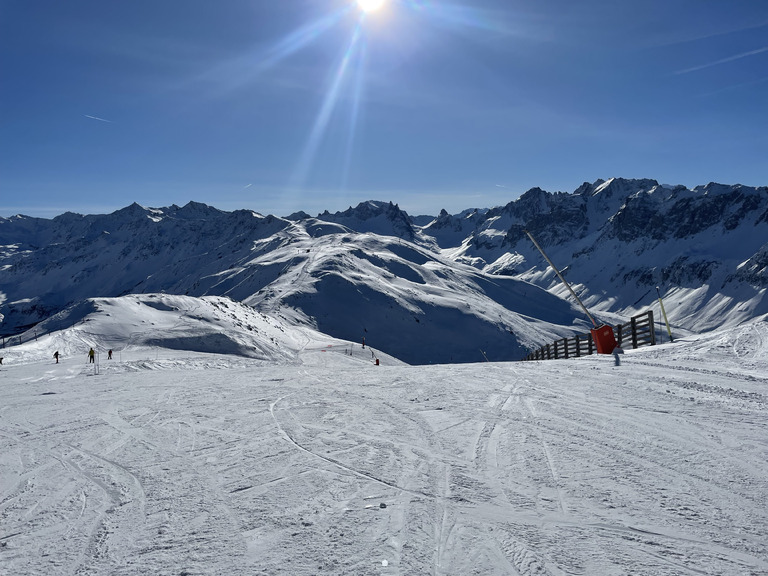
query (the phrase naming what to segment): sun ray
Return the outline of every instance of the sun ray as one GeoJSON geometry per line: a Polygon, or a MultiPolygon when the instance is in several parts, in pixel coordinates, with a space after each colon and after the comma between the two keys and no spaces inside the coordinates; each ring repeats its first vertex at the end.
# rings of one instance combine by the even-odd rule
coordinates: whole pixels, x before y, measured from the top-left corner
{"type": "Polygon", "coordinates": [[[212,94],[220,96],[225,95],[254,82],[257,77],[280,63],[284,60],[310,45],[338,24],[350,11],[349,7],[345,7],[315,21],[300,27],[278,42],[264,51],[262,47],[254,48],[234,58],[222,62],[198,76],[196,80],[209,84],[212,88],[212,94]]]}
{"type": "Polygon", "coordinates": [[[365,78],[365,70],[367,53],[365,44],[363,43],[359,51],[355,73],[355,86],[352,101],[352,107],[350,113],[349,128],[347,142],[347,148],[344,160],[342,176],[342,189],[346,190],[348,183],[349,175],[352,163],[352,159],[359,115],[365,78]]]}
{"type": "Polygon", "coordinates": [[[355,49],[360,37],[362,22],[359,22],[352,36],[351,40],[335,74],[334,79],[326,95],[296,169],[293,178],[293,185],[301,188],[305,182],[315,156],[330,119],[332,113],[337,103],[340,90],[355,49]]]}
{"type": "MultiPolygon", "coordinates": [[[[339,105],[346,78],[353,75],[354,80],[347,96],[349,103],[347,110],[349,116],[345,147],[341,169],[341,186],[346,189],[350,176],[359,120],[363,102],[366,60],[364,36],[366,23],[373,14],[388,5],[387,0],[347,0],[344,9],[297,30],[274,47],[258,65],[260,67],[271,66],[307,46],[338,23],[340,19],[356,7],[359,15],[350,39],[333,75],[294,169],[290,175],[288,189],[298,192],[305,188],[319,151],[325,139],[333,116],[339,105]]],[[[439,2],[428,0],[399,0],[392,3],[392,10],[403,8],[412,15],[435,26],[457,30],[480,29],[503,34],[514,33],[506,21],[493,11],[484,10],[451,1],[439,2]]]]}
{"type": "Polygon", "coordinates": [[[414,12],[426,18],[434,25],[440,25],[460,30],[477,29],[504,34],[510,34],[521,33],[517,28],[511,26],[509,20],[496,11],[450,2],[435,2],[427,0],[403,0],[405,6],[414,12]]]}
{"type": "Polygon", "coordinates": [[[274,65],[312,43],[324,33],[336,25],[347,12],[347,9],[343,9],[310,24],[303,26],[289,35],[270,50],[265,57],[259,64],[259,68],[268,68],[274,65]]]}

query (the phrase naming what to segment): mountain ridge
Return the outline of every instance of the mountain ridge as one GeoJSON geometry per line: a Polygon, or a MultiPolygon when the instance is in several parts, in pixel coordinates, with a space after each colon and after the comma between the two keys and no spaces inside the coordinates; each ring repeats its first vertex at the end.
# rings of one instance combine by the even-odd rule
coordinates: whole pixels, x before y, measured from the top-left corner
{"type": "MultiPolygon", "coordinates": [[[[285,218],[244,210],[228,212],[197,202],[153,209],[134,204],[107,215],[62,214],[50,220],[20,216],[0,219],[0,331],[12,334],[37,323],[77,301],[89,298],[163,292],[193,296],[228,296],[258,308],[288,314],[294,319],[352,340],[362,338],[360,317],[378,317],[376,331],[408,334],[414,349],[422,320],[435,325],[428,336],[436,340],[426,361],[454,361],[471,337],[462,335],[457,345],[451,345],[452,326],[486,334],[482,344],[503,359],[510,359],[540,340],[583,329],[583,315],[569,303],[552,320],[528,317],[517,300],[537,286],[567,300],[568,295],[523,231],[532,232],[589,307],[604,318],[626,317],[655,304],[657,286],[661,287],[672,323],[683,330],[704,331],[768,314],[765,292],[768,285],[768,188],[710,183],[692,188],[660,185],[656,180],[610,179],[581,184],[573,193],[551,193],[535,187],[502,207],[465,210],[453,216],[443,209],[430,221],[420,215],[418,224],[393,202],[368,201],[332,214],[328,210],[313,217],[301,212],[285,218]],[[495,341],[505,334],[516,334],[509,346],[495,341]],[[508,287],[501,292],[490,288],[494,282],[508,287]],[[339,319],[329,318],[323,308],[332,309],[339,319]]],[[[530,308],[541,315],[544,296],[538,291],[530,308]]],[[[387,345],[397,348],[397,338],[386,336],[387,345]]],[[[419,362],[418,354],[410,353],[409,362],[419,362]]]]}

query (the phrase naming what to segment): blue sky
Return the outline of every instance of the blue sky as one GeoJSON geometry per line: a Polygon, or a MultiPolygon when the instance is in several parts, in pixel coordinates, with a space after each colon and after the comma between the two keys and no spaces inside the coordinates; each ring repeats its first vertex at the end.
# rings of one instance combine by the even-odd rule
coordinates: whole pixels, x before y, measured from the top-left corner
{"type": "Polygon", "coordinates": [[[16,214],[50,217],[64,212],[107,213],[134,202],[157,207],[197,200],[227,210],[246,208],[279,215],[344,209],[366,199],[392,200],[413,215],[505,204],[533,186],[570,193],[583,182],[617,176],[654,178],[664,183],[692,186],[711,182],[768,186],[768,2],[739,0],[537,0],[473,0],[465,3],[419,0],[387,0],[377,12],[363,13],[354,0],[0,0],[0,217],[16,214]]]}

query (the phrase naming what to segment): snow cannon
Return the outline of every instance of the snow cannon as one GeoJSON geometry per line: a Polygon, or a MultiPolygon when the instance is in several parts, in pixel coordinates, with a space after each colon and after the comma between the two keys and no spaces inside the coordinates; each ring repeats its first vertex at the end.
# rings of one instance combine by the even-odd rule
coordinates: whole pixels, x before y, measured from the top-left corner
{"type": "Polygon", "coordinates": [[[613,329],[610,325],[602,325],[590,330],[595,347],[598,354],[611,354],[617,346],[613,329]]]}
{"type": "Polygon", "coordinates": [[[578,303],[594,326],[590,331],[598,354],[611,354],[617,346],[612,326],[604,325],[598,326],[595,320],[581,300],[568,283],[529,231],[524,230],[534,245],[549,264],[563,284],[578,303]]]}

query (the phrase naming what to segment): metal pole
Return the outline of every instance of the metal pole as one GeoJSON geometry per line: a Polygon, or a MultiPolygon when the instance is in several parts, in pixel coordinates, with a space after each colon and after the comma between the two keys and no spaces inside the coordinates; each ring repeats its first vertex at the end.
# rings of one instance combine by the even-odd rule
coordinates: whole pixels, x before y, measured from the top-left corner
{"type": "Polygon", "coordinates": [[[589,312],[586,307],[579,298],[568,283],[533,237],[529,231],[524,230],[535,246],[550,265],[559,278],[585,312],[587,316],[593,324],[596,329],[598,326],[595,320],[589,312]]]}
{"type": "Polygon", "coordinates": [[[670,327],[665,310],[658,286],[656,288],[660,305],[661,310],[666,326],[670,341],[673,342],[673,339],[670,327]]]}

